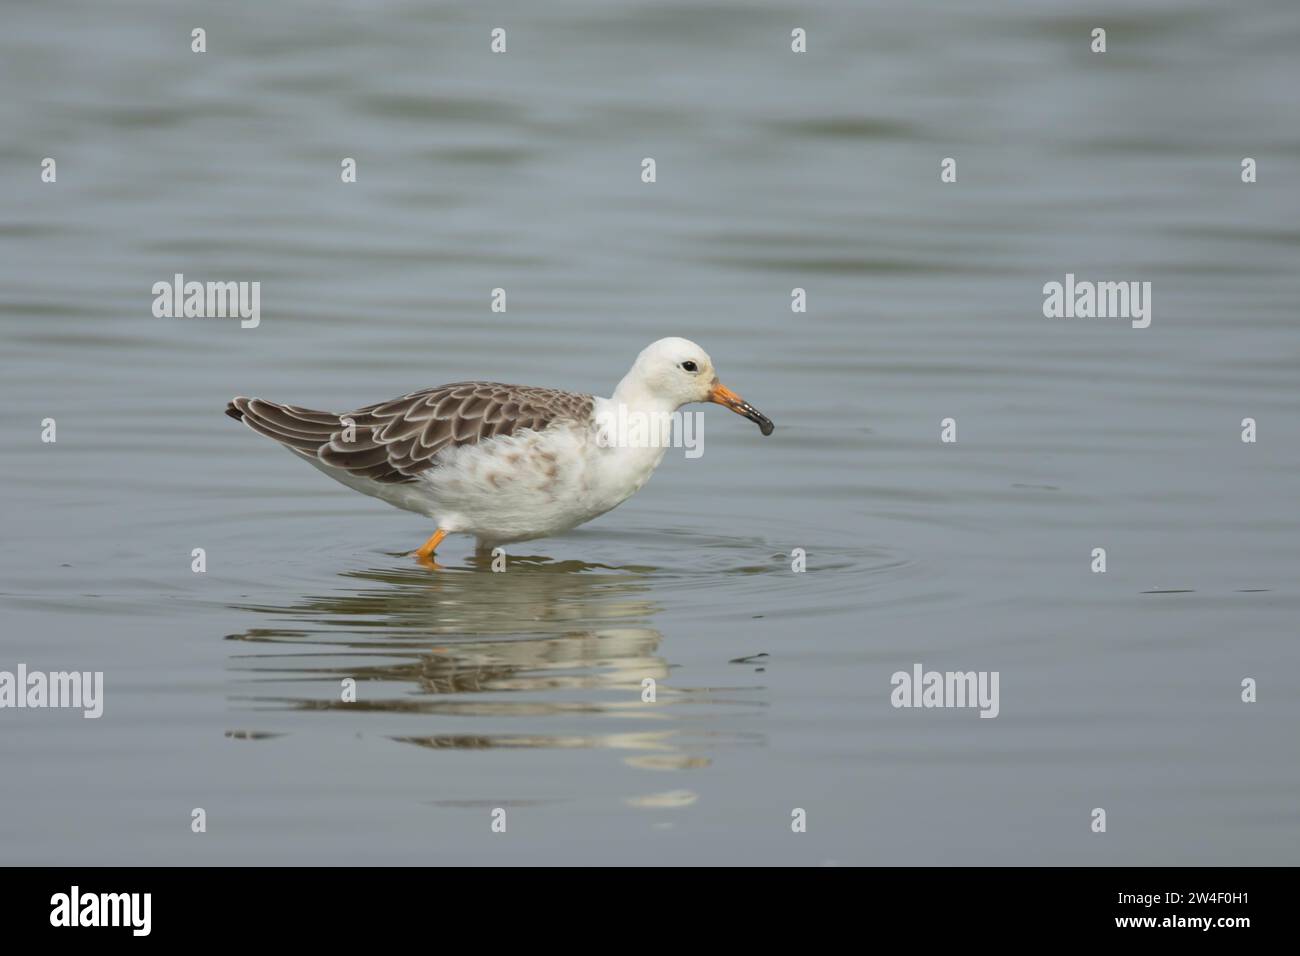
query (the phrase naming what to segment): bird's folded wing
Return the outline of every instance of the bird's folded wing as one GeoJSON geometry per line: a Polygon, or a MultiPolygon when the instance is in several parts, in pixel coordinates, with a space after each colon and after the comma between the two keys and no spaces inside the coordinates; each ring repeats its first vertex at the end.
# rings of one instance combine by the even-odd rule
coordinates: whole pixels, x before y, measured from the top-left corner
{"type": "Polygon", "coordinates": [[[298,453],[361,477],[387,483],[407,482],[437,464],[437,456],[446,449],[530,430],[540,430],[566,419],[582,424],[591,419],[593,397],[546,388],[477,382],[442,385],[340,415],[271,402],[262,399],[237,397],[228,406],[227,413],[298,453]]]}

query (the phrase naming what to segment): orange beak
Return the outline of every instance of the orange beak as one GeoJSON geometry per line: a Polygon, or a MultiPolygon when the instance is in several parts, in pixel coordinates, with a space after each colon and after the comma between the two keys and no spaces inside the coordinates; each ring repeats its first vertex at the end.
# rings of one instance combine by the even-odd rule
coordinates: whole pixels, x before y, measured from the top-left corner
{"type": "Polygon", "coordinates": [[[715,383],[708,395],[708,401],[722,405],[756,423],[764,436],[770,435],[774,430],[774,423],[734,392],[720,383],[715,383]]]}

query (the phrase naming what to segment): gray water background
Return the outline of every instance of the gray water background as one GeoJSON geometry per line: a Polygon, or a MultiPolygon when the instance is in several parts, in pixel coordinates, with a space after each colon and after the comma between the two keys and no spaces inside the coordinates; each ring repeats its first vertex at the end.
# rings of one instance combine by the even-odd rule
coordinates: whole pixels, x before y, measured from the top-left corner
{"type": "Polygon", "coordinates": [[[104,670],[107,701],[98,722],[67,711],[0,711],[0,863],[950,863],[1297,863],[1300,827],[1297,479],[1300,9],[1293,2],[759,3],[91,2],[5,4],[0,32],[0,501],[0,668],[104,670]],[[468,539],[449,539],[434,575],[402,555],[433,531],[429,523],[348,491],[221,415],[234,393],[340,410],[467,377],[608,392],[644,344],[671,333],[699,340],[730,384],[777,422],[772,438],[719,408],[707,408],[703,458],[671,453],[647,488],[614,512],[566,536],[514,546],[505,575],[474,566],[468,539]],[[890,675],[918,663],[937,670],[999,670],[1001,714],[892,709],[890,675]],[[1153,325],[1043,318],[1042,285],[1065,277],[1153,282],[1153,325]],[[261,281],[262,323],[153,318],[151,285],[180,272],[193,279],[261,281]],[[357,678],[360,704],[338,703],[342,678],[357,678]],[[1092,27],[1108,28],[1108,53],[1088,52],[1092,27]],[[508,54],[488,52],[495,26],[508,29],[508,54]],[[1242,157],[1258,159],[1259,183],[1240,182],[1242,157]],[[793,27],[808,29],[808,54],[789,52],[793,27]],[[359,182],[340,183],[342,157],[358,159],[359,182]],[[488,311],[492,288],[508,289],[508,313],[488,311]],[[1242,678],[1259,680],[1259,703],[1240,702],[1242,678]],[[1089,572],[1092,548],[1108,549],[1108,573],[1089,572]],[[207,29],[208,53],[190,53],[192,27],[207,29]],[[807,288],[808,313],[791,313],[791,288],[807,288]],[[939,160],[952,156],[959,182],[940,184],[939,160]],[[39,182],[44,156],[58,160],[57,184],[39,182]],[[1108,833],[1089,832],[1092,808],[1107,809],[1108,833]],[[641,703],[642,678],[659,681],[658,703],[641,703]],[[938,441],[944,417],[957,419],[957,444],[938,441]],[[1239,441],[1245,416],[1258,420],[1259,442],[1239,441]],[[644,156],[657,159],[658,182],[639,181],[644,156]],[[494,807],[507,808],[507,833],[489,831],[494,807]],[[790,832],[794,807],[808,811],[808,833],[790,832]],[[808,572],[791,573],[792,549],[807,549],[808,572]],[[45,417],[57,419],[57,444],[39,441],[45,417]],[[207,810],[207,833],[190,832],[193,807],[207,810]]]}

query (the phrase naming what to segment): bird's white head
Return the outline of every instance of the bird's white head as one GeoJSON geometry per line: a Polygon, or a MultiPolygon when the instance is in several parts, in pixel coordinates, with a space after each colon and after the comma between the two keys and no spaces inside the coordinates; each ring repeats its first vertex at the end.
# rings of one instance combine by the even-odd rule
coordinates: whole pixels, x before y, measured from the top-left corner
{"type": "Polygon", "coordinates": [[[763,435],[770,435],[775,428],[772,422],[719,381],[712,360],[700,346],[684,338],[670,337],[653,342],[642,351],[616,391],[616,396],[644,396],[676,409],[683,405],[698,402],[713,402],[724,406],[758,424],[763,435]]]}

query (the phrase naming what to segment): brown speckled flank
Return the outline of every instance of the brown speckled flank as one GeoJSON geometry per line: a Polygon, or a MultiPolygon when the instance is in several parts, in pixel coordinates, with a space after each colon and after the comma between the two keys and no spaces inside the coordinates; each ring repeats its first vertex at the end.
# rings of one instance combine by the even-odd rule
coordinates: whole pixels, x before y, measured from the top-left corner
{"type": "Polygon", "coordinates": [[[412,482],[418,474],[437,465],[438,454],[447,448],[471,444],[529,429],[540,431],[558,420],[589,421],[593,410],[593,397],[548,388],[480,382],[462,382],[433,387],[347,413],[337,414],[239,396],[230,401],[225,413],[308,459],[315,459],[355,475],[386,483],[412,482]],[[351,442],[345,439],[348,421],[356,426],[351,442]]]}

